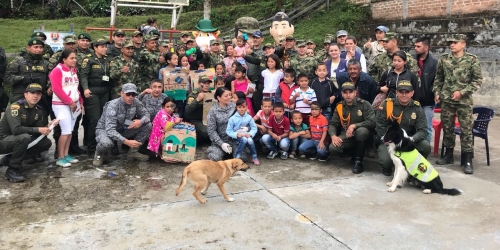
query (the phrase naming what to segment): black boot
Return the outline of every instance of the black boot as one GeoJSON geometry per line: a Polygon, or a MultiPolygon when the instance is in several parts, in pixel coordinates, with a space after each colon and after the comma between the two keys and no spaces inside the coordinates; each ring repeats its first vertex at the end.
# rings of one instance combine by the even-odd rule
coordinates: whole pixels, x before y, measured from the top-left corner
{"type": "Polygon", "coordinates": [[[22,182],[26,179],[21,173],[19,169],[20,168],[15,168],[9,167],[5,173],[5,179],[6,179],[12,182],[22,182]]]}
{"type": "Polygon", "coordinates": [[[454,148],[446,148],[446,150],[444,156],[440,157],[442,158],[438,160],[437,159],[436,164],[439,165],[454,164],[454,160],[453,153],[454,148]]]}
{"type": "Polygon", "coordinates": [[[359,174],[363,172],[363,159],[360,157],[356,157],[354,161],[354,164],[352,168],[351,167],[352,173],[357,174],[359,174]]]}
{"type": "Polygon", "coordinates": [[[114,145],[112,149],[111,150],[111,154],[114,155],[118,155],[120,154],[117,143],[118,142],[114,141],[114,145]]]}
{"type": "Polygon", "coordinates": [[[0,166],[8,166],[11,156],[10,154],[8,155],[7,155],[1,158],[0,161],[0,166]]]}
{"type": "Polygon", "coordinates": [[[473,152],[465,152],[460,155],[462,156],[461,167],[462,167],[465,174],[473,174],[473,166],[472,164],[473,152]]]}
{"type": "Polygon", "coordinates": [[[70,155],[79,155],[86,154],[86,151],[82,149],[78,146],[78,141],[76,140],[77,141],[72,140],[70,144],[69,151],[68,151],[70,155]]]}

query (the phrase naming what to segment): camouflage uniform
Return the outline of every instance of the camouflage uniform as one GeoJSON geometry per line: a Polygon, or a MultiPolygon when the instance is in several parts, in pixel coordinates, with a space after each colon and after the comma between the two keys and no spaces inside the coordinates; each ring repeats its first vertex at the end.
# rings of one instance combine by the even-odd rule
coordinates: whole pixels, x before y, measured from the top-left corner
{"type": "Polygon", "coordinates": [[[137,96],[138,100],[142,102],[148,112],[150,116],[150,120],[153,121],[157,113],[163,108],[162,105],[163,101],[167,96],[166,94],[162,93],[156,98],[154,98],[151,94],[147,94],[143,95],[142,93],[137,96]]]}
{"type": "Polygon", "coordinates": [[[128,61],[121,55],[113,59],[110,64],[110,76],[115,84],[112,88],[111,95],[111,99],[114,99],[120,96],[120,92],[123,84],[128,83],[132,83],[136,84],[140,83],[139,65],[133,58],[128,61]],[[129,68],[129,73],[124,73],[120,71],[127,63],[129,68]]]}
{"type": "Polygon", "coordinates": [[[291,58],[289,63],[291,68],[295,69],[297,73],[297,75],[301,73],[305,74],[311,79],[315,77],[315,68],[318,64],[317,59],[313,58],[315,57],[307,56],[302,58],[297,55],[297,56],[291,58]]]}
{"type": "Polygon", "coordinates": [[[78,47],[76,50],[77,64],[77,68],[80,72],[81,68],[81,65],[83,61],[86,57],[91,57],[94,52],[93,50],[89,48],[85,50],[82,50],[82,49],[78,47]]]}
{"type": "Polygon", "coordinates": [[[58,62],[61,56],[64,49],[62,49],[57,51],[51,56],[51,58],[47,61],[49,62],[48,66],[49,72],[58,65],[58,62]]]}
{"type": "MultiPolygon", "coordinates": [[[[392,55],[388,55],[388,53],[384,52],[375,57],[369,67],[368,72],[369,75],[372,76],[377,83],[379,82],[382,75],[385,72],[392,68],[393,64],[393,62],[392,55]]],[[[407,57],[407,67],[416,75],[418,75],[418,71],[419,69],[417,61],[412,57],[409,53],[405,52],[407,57]]]]}
{"type": "Polygon", "coordinates": [[[219,63],[222,63],[224,58],[223,54],[219,52],[218,53],[214,53],[210,52],[208,53],[203,53],[203,58],[207,65],[205,65],[205,68],[215,68],[215,65],[219,63]]]}
{"type": "Polygon", "coordinates": [[[208,139],[207,126],[203,124],[202,119],[203,121],[203,100],[199,102],[196,100],[201,90],[197,89],[188,94],[187,103],[185,109],[184,118],[189,122],[195,125],[197,136],[198,142],[201,139],[208,139]]]}
{"type": "Polygon", "coordinates": [[[134,47],[134,53],[133,58],[137,63],[139,60],[141,51],[144,50],[144,47],[142,46],[138,48],[134,47]]]}
{"type": "Polygon", "coordinates": [[[54,52],[51,47],[50,45],[46,44],[44,44],[43,50],[42,55],[43,53],[43,59],[47,61],[51,58],[54,53],[54,52]]]}
{"type": "Polygon", "coordinates": [[[140,81],[132,82],[137,85],[138,91],[142,92],[145,89],[149,87],[149,84],[152,80],[157,78],[160,65],[158,60],[160,56],[158,51],[154,51],[152,52],[146,49],[145,49],[140,52],[139,61],[141,76],[139,76],[140,81]]]}

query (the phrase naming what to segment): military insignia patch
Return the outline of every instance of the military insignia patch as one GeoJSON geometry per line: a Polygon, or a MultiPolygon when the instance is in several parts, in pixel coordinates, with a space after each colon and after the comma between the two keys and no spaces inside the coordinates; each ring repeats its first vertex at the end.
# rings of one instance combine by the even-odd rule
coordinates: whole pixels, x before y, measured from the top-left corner
{"type": "Polygon", "coordinates": [[[18,110],[16,109],[17,110],[13,110],[15,109],[11,110],[11,113],[12,117],[17,117],[18,115],[18,110]]]}
{"type": "Polygon", "coordinates": [[[362,111],[360,110],[358,110],[357,113],[358,116],[362,116],[362,111]]]}
{"type": "Polygon", "coordinates": [[[381,106],[380,105],[378,109],[380,110],[383,110],[383,107],[381,106]]]}
{"type": "Polygon", "coordinates": [[[414,112],[412,112],[411,117],[411,119],[416,119],[416,113],[414,112]]]}
{"type": "Polygon", "coordinates": [[[414,105],[420,106],[420,103],[418,101],[414,101],[414,105]]]}
{"type": "Polygon", "coordinates": [[[82,68],[85,68],[87,65],[88,59],[87,58],[83,60],[82,64],[82,68]]]}
{"type": "Polygon", "coordinates": [[[16,110],[20,108],[21,107],[17,104],[12,104],[11,106],[11,110],[16,110]]]}
{"type": "Polygon", "coordinates": [[[194,100],[194,98],[193,97],[189,97],[187,103],[188,105],[192,103],[194,100]]]}

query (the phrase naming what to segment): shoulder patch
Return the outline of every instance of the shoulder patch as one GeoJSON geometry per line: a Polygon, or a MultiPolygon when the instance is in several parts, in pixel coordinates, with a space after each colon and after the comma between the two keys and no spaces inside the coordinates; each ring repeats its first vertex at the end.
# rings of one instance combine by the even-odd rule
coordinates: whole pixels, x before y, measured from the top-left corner
{"type": "Polygon", "coordinates": [[[11,109],[11,113],[12,117],[17,117],[18,115],[18,110],[16,109],[11,109]]]}
{"type": "Polygon", "coordinates": [[[420,103],[418,101],[414,101],[414,105],[419,106],[420,106],[420,103]]]}
{"type": "Polygon", "coordinates": [[[188,105],[192,103],[194,100],[194,98],[193,97],[189,97],[187,101],[187,103],[188,105]]]}
{"type": "Polygon", "coordinates": [[[11,110],[15,110],[20,109],[20,106],[17,104],[15,103],[11,105],[11,110]]]}

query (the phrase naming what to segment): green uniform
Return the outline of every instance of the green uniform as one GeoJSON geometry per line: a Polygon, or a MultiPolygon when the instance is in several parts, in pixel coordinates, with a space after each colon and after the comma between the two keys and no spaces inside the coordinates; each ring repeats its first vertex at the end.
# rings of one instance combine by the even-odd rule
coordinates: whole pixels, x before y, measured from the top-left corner
{"type": "Polygon", "coordinates": [[[202,123],[203,117],[203,100],[199,102],[196,99],[200,93],[198,88],[188,95],[187,103],[185,109],[184,118],[195,126],[197,134],[198,139],[204,138],[204,139],[208,138],[207,126],[202,123]]]}
{"type": "Polygon", "coordinates": [[[315,54],[315,59],[316,59],[318,63],[323,63],[329,56],[325,49],[322,49],[318,51],[315,54]]]}
{"type": "Polygon", "coordinates": [[[110,95],[110,91],[112,86],[110,80],[110,68],[109,66],[110,62],[108,56],[103,56],[101,59],[94,55],[91,56],[87,57],[82,61],[80,76],[80,83],[84,91],[88,89],[91,91],[91,95],[88,99],[83,95],[84,102],[86,121],[85,137],[87,141],[87,147],[88,151],[95,151],[96,144],[95,136],[96,126],[98,121],[101,116],[104,104],[109,101],[110,95]]]}
{"type": "Polygon", "coordinates": [[[310,78],[308,79],[313,79],[315,76],[315,68],[317,64],[317,60],[313,57],[309,56],[306,55],[306,56],[302,58],[297,55],[298,56],[291,57],[289,63],[291,68],[295,69],[297,73],[297,75],[301,73],[307,74],[306,75],[310,78]]]}
{"type": "Polygon", "coordinates": [[[372,132],[375,128],[375,114],[370,104],[366,101],[357,97],[349,107],[344,99],[342,102],[338,103],[331,120],[329,123],[329,133],[331,136],[339,134],[338,136],[343,140],[342,145],[338,147],[331,144],[329,147],[331,154],[340,154],[345,150],[355,149],[355,156],[363,159],[366,150],[367,142],[372,136],[372,132]],[[346,130],[351,124],[355,124],[356,128],[354,132],[354,136],[346,139],[346,130]],[[342,117],[340,117],[340,112],[342,112],[342,117]]]}
{"type": "Polygon", "coordinates": [[[43,55],[43,59],[47,61],[51,58],[54,53],[50,45],[46,44],[44,44],[42,55],[43,55]]]}
{"type": "Polygon", "coordinates": [[[78,47],[76,50],[77,62],[77,68],[80,72],[81,68],[81,65],[83,61],[86,57],[89,57],[93,55],[94,53],[94,51],[93,50],[89,48],[85,50],[82,50],[82,49],[78,47]]]}
{"type": "MultiPolygon", "coordinates": [[[[377,83],[379,82],[382,75],[385,71],[387,71],[392,68],[393,64],[393,62],[392,55],[388,55],[388,54],[389,53],[385,52],[381,54],[380,54],[374,58],[369,67],[368,72],[369,75],[372,76],[377,83]]],[[[418,71],[419,69],[417,61],[412,57],[409,53],[405,52],[407,57],[407,65],[412,72],[416,75],[418,75],[418,71]]]]}
{"type": "Polygon", "coordinates": [[[443,143],[445,148],[451,148],[455,147],[454,118],[456,114],[460,123],[462,133],[461,138],[461,152],[474,152],[472,133],[473,121],[474,119],[472,111],[473,103],[473,93],[482,85],[482,76],[481,67],[478,58],[470,53],[465,53],[462,57],[456,58],[450,53],[442,56],[438,61],[433,90],[435,94],[439,96],[441,104],[441,121],[443,125],[443,143]],[[460,91],[462,98],[457,101],[451,100],[452,95],[456,91],[460,91]]]}
{"type": "Polygon", "coordinates": [[[205,68],[215,68],[215,65],[222,62],[224,57],[222,53],[218,52],[219,53],[214,53],[211,52],[207,53],[203,53],[203,58],[207,65],[205,65],[205,68]]]}
{"type": "Polygon", "coordinates": [[[106,53],[109,58],[114,58],[119,56],[123,53],[121,53],[121,48],[116,47],[114,44],[112,44],[107,47],[107,53],[106,53]]]}
{"type": "Polygon", "coordinates": [[[5,154],[12,153],[9,160],[8,166],[14,168],[19,168],[22,166],[22,162],[25,158],[32,157],[44,151],[48,150],[51,146],[51,141],[46,137],[28,150],[28,144],[34,140],[39,136],[38,127],[44,127],[47,123],[47,118],[43,113],[41,107],[37,106],[30,108],[24,99],[22,99],[9,105],[6,110],[4,115],[0,121],[0,154],[5,154]]]}
{"type": "Polygon", "coordinates": [[[58,62],[64,50],[59,50],[55,52],[48,61],[49,62],[48,66],[49,72],[58,65],[58,62]]]}
{"type": "Polygon", "coordinates": [[[130,59],[128,62],[121,54],[120,56],[113,58],[110,63],[110,76],[114,83],[111,93],[111,98],[114,99],[120,96],[121,89],[124,84],[128,83],[132,83],[136,84],[140,82],[139,64],[133,59],[130,59]],[[125,73],[120,71],[122,68],[128,64],[129,72],[125,73]]]}
{"type": "Polygon", "coordinates": [[[279,56],[279,58],[286,61],[286,60],[290,60],[290,58],[297,56],[297,52],[294,48],[290,49],[285,49],[282,47],[277,47],[275,50],[275,54],[279,56]]]}
{"type": "Polygon", "coordinates": [[[140,58],[140,52],[145,48],[141,46],[141,47],[138,48],[134,47],[134,51],[133,58],[136,62],[138,62],[140,58]]]}
{"type": "Polygon", "coordinates": [[[145,49],[140,52],[139,61],[141,75],[140,78],[140,82],[135,83],[139,92],[141,92],[149,87],[149,85],[153,79],[157,79],[158,77],[159,65],[160,67],[159,60],[159,56],[160,58],[159,52],[155,50],[155,51],[151,52],[145,49]]]}
{"type": "MultiPolygon", "coordinates": [[[[391,124],[393,120],[398,120],[401,128],[405,130],[407,134],[414,143],[418,151],[426,158],[429,154],[431,149],[429,143],[426,139],[428,134],[426,117],[418,101],[410,100],[410,103],[406,107],[400,104],[397,98],[387,98],[380,106],[376,114],[376,129],[378,136],[382,137],[386,133],[387,129],[391,124]],[[391,115],[387,110],[388,103],[393,103],[393,111],[391,115]]],[[[392,169],[393,163],[389,155],[386,145],[382,144],[378,146],[378,152],[379,164],[385,169],[392,169]]]]}

